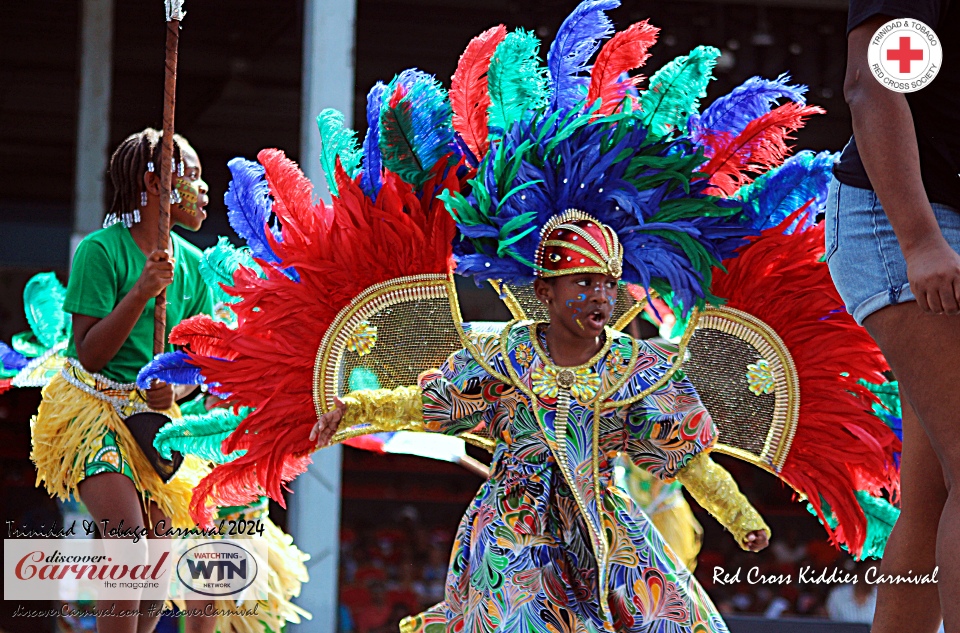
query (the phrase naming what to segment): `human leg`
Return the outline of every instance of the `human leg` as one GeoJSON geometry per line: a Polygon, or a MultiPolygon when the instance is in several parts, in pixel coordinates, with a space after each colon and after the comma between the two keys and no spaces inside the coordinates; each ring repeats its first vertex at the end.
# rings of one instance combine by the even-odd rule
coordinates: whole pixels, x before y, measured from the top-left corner
{"type": "MultiPolygon", "coordinates": [[[[214,616],[198,615],[188,615],[184,620],[184,633],[215,633],[218,618],[214,616]]],[[[205,609],[213,606],[213,601],[204,601],[192,600],[186,602],[186,607],[188,612],[198,612],[203,613],[205,609]]]]}
{"type": "MultiPolygon", "coordinates": [[[[94,475],[86,478],[79,484],[78,489],[81,500],[93,517],[104,538],[105,548],[109,548],[109,541],[120,537],[110,536],[109,529],[119,527],[121,521],[125,528],[140,528],[145,524],[140,495],[130,478],[120,473],[113,472],[94,475]]],[[[98,633],[138,633],[138,615],[124,617],[118,616],[103,616],[97,618],[98,633]]],[[[109,610],[113,605],[117,612],[138,610],[140,604],[139,600],[98,600],[98,611],[109,610]]],[[[146,562],[146,547],[144,547],[144,562],[146,562]]]]}
{"type": "MultiPolygon", "coordinates": [[[[140,615],[137,625],[137,633],[151,633],[155,628],[159,620],[164,604],[164,600],[140,600],[140,615]]],[[[150,530],[148,542],[152,548],[160,541],[167,539],[164,537],[155,537],[153,529],[162,519],[168,527],[171,520],[153,503],[149,503],[147,515],[149,519],[147,525],[150,530]]],[[[170,576],[164,576],[162,582],[167,582],[170,576]]]]}
{"type": "MultiPolygon", "coordinates": [[[[901,392],[903,423],[903,448],[900,467],[901,483],[901,514],[887,542],[880,568],[881,575],[930,574],[936,565],[936,550],[937,530],[947,493],[939,460],[915,413],[901,392]]],[[[890,584],[884,583],[878,586],[877,603],[872,633],[897,633],[908,630],[920,633],[934,633],[941,623],[937,585],[890,584]]]]}
{"type": "MultiPolygon", "coordinates": [[[[960,355],[960,317],[924,313],[914,301],[884,308],[867,317],[863,324],[877,342],[897,377],[907,401],[915,413],[941,468],[946,495],[936,532],[935,562],[938,567],[938,586],[945,631],[949,633],[960,633],[960,604],[955,599],[960,586],[960,487],[953,484],[960,483],[960,433],[956,427],[960,407],[960,367],[956,364],[960,355]]],[[[929,535],[929,526],[920,529],[913,520],[932,522],[936,513],[938,478],[929,472],[913,485],[907,468],[908,487],[904,495],[908,521],[902,533],[894,538],[894,558],[917,560],[926,544],[921,540],[923,533],[929,535]],[[918,504],[909,505],[908,492],[919,490],[918,504]],[[899,547],[912,548],[910,552],[897,552],[899,547]],[[911,532],[911,527],[922,532],[911,532]]],[[[878,625],[887,626],[880,617],[910,622],[909,629],[915,631],[918,620],[908,618],[904,611],[897,616],[887,607],[899,604],[908,610],[924,608],[935,612],[936,604],[904,605],[900,600],[887,603],[876,619],[878,625]]],[[[915,442],[913,449],[905,445],[904,457],[916,466],[910,451],[919,450],[922,459],[923,444],[915,442]]],[[[884,593],[889,602],[889,588],[884,593]]]]}

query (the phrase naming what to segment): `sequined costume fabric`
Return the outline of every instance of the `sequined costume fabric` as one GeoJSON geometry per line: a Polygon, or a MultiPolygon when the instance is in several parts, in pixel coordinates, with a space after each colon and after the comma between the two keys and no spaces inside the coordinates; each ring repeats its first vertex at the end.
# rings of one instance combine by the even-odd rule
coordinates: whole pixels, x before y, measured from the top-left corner
{"type": "MultiPolygon", "coordinates": [[[[607,329],[607,342],[599,354],[577,371],[573,383],[568,385],[569,401],[544,377],[563,372],[548,360],[536,324],[512,324],[500,335],[474,335],[473,350],[454,353],[441,368],[420,375],[424,430],[452,434],[483,428],[496,442],[490,477],[469,506],[457,531],[446,587],[446,630],[470,633],[588,631],[671,632],[727,630],[708,597],[631,499],[614,486],[613,459],[620,452],[661,478],[671,478],[715,440],[715,427],[690,383],[679,373],[644,398],[640,398],[670,367],[668,351],[607,329]]],[[[348,418],[375,410],[369,398],[364,406],[348,407],[348,418]]]]}

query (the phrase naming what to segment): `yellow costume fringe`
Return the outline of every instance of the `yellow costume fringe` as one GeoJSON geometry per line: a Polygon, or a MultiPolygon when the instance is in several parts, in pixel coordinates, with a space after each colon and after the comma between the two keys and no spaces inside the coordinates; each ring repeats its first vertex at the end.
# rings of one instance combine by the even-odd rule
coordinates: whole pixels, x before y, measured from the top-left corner
{"type": "MultiPolygon", "coordinates": [[[[188,508],[192,490],[190,483],[178,476],[165,485],[133,438],[128,429],[111,404],[87,393],[71,384],[58,373],[42,391],[43,398],[37,413],[31,420],[32,442],[31,458],[37,469],[36,486],[43,482],[48,493],[65,500],[72,496],[78,498],[77,486],[85,477],[85,464],[95,453],[102,437],[109,430],[115,434],[117,443],[133,475],[134,484],[142,495],[145,508],[147,500],[155,502],[164,514],[170,517],[174,527],[192,527],[196,524],[190,519],[188,508]]],[[[174,418],[181,417],[175,404],[166,414],[174,418]]]]}
{"type": "Polygon", "coordinates": [[[309,557],[294,545],[292,537],[286,534],[270,520],[265,512],[260,518],[264,526],[263,536],[254,538],[263,538],[268,548],[268,598],[264,600],[246,600],[238,605],[232,600],[217,600],[214,604],[215,609],[222,610],[238,609],[248,610],[259,604],[258,616],[218,616],[217,629],[220,633],[279,633],[287,623],[300,623],[302,618],[311,619],[311,614],[291,602],[292,598],[299,596],[302,584],[309,580],[305,562],[309,557]]]}
{"type": "MultiPolygon", "coordinates": [[[[292,598],[299,596],[302,584],[309,580],[305,563],[310,557],[294,545],[292,537],[286,534],[269,519],[265,499],[263,505],[258,504],[242,508],[235,514],[219,515],[219,519],[244,520],[260,519],[264,528],[263,536],[239,535],[230,536],[228,540],[264,539],[267,549],[269,574],[267,582],[267,598],[263,600],[245,600],[240,603],[227,599],[213,601],[213,608],[219,613],[241,612],[250,611],[257,607],[258,616],[236,615],[217,615],[216,629],[220,633],[279,633],[287,623],[300,623],[302,618],[311,619],[311,614],[291,602],[292,598]]],[[[183,600],[173,600],[181,610],[187,606],[183,600]]]]}

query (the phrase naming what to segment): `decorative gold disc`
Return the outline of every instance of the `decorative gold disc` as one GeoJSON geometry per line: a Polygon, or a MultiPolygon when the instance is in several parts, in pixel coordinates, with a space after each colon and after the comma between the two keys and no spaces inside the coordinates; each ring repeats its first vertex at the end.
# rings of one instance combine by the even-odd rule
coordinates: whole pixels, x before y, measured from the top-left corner
{"type": "Polygon", "coordinates": [[[557,376],[557,384],[564,389],[569,389],[576,383],[576,377],[574,372],[569,369],[562,369],[557,376]]]}

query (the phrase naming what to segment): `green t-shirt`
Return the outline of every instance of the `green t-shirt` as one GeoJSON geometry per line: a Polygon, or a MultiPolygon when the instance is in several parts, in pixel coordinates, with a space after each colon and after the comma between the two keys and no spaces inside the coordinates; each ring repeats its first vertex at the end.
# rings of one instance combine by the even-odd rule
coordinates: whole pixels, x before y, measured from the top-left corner
{"type": "MultiPolygon", "coordinates": [[[[78,245],[69,279],[64,307],[65,312],[100,318],[106,317],[132,288],[138,279],[147,259],[123,224],[115,224],[89,235],[78,245]]],[[[212,293],[199,275],[199,265],[202,255],[201,251],[175,233],[171,233],[175,263],[173,282],[166,289],[167,308],[166,327],[167,335],[181,321],[198,314],[211,314],[213,302],[212,293]]],[[[121,383],[134,382],[140,369],[153,358],[154,307],[156,299],[150,299],[130,334],[117,353],[99,373],[121,383]]],[[[72,337],[65,355],[77,359],[75,343],[72,337]]],[[[172,351],[173,347],[167,342],[166,351],[172,351]]]]}

